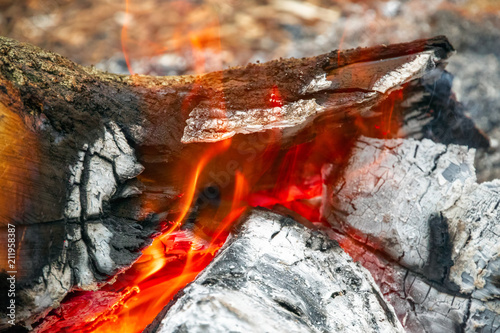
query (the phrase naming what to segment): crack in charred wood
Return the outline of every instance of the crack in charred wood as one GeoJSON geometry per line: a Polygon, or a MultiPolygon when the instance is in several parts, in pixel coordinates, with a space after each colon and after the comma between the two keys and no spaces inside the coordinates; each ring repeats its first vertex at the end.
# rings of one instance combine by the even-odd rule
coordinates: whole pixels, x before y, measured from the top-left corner
{"type": "Polygon", "coordinates": [[[88,187],[90,168],[90,160],[91,156],[86,148],[83,161],[83,166],[80,184],[79,188],[81,212],[81,225],[83,228],[83,221],[87,219],[88,204],[87,201],[86,188],[88,187]]]}
{"type": "Polygon", "coordinates": [[[472,298],[470,298],[467,303],[466,312],[465,310],[464,316],[462,320],[462,324],[460,325],[461,329],[461,332],[465,332],[467,327],[467,323],[469,322],[469,318],[471,314],[471,312],[472,298]]]}
{"type": "Polygon", "coordinates": [[[430,175],[437,169],[438,165],[439,159],[448,152],[448,148],[449,147],[445,146],[443,151],[442,151],[434,157],[433,162],[434,163],[431,169],[429,170],[428,175],[430,175]]]}

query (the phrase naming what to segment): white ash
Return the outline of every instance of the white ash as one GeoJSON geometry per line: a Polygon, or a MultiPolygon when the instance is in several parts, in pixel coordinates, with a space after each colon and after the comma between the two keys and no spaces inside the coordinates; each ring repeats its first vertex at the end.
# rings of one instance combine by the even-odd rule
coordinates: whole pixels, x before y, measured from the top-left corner
{"type": "Polygon", "coordinates": [[[303,93],[304,94],[312,93],[317,92],[331,88],[332,82],[327,79],[326,74],[327,73],[324,73],[319,76],[315,78],[304,88],[303,93]]]}
{"type": "Polygon", "coordinates": [[[94,274],[90,268],[90,257],[88,247],[82,239],[74,241],[72,245],[75,253],[75,257],[72,263],[76,269],[74,269],[74,283],[77,288],[84,290],[92,290],[96,288],[96,280],[94,274]]]}
{"type": "Polygon", "coordinates": [[[130,185],[126,185],[122,187],[122,189],[114,196],[116,197],[125,198],[134,197],[138,196],[144,192],[139,188],[136,186],[130,185]]]}
{"type": "Polygon", "coordinates": [[[70,191],[70,192],[68,196],[64,214],[66,218],[77,218],[82,215],[80,214],[82,213],[80,201],[80,188],[77,186],[73,186],[70,191]]]}
{"type": "Polygon", "coordinates": [[[143,171],[143,166],[138,163],[133,150],[128,144],[124,135],[118,126],[113,121],[108,124],[111,131],[106,128],[104,130],[104,137],[95,141],[89,152],[92,155],[96,154],[112,162],[116,173],[120,182],[135,177],[143,171]]]}
{"type": "Polygon", "coordinates": [[[88,148],[84,147],[84,150],[79,151],[78,154],[78,161],[74,166],[70,166],[70,185],[80,184],[82,174],[84,166],[83,165],[84,158],[85,156],[85,152],[88,148]]]}
{"type": "Polygon", "coordinates": [[[417,77],[421,77],[426,71],[434,69],[436,58],[434,60],[433,51],[426,52],[423,52],[412,56],[414,59],[403,64],[395,70],[388,73],[373,84],[372,90],[385,93],[391,89],[417,77]]]}
{"type": "Polygon", "coordinates": [[[93,246],[89,248],[89,250],[94,259],[94,261],[97,266],[98,271],[109,275],[113,275],[116,266],[111,257],[110,241],[113,235],[103,224],[99,223],[86,223],[85,226],[87,235],[90,241],[93,246]]]}
{"type": "Polygon", "coordinates": [[[108,201],[115,192],[117,184],[113,172],[113,165],[107,161],[96,155],[95,155],[90,158],[88,174],[88,180],[86,186],[86,216],[88,217],[98,215],[103,212],[103,202],[108,201]]]}
{"type": "Polygon", "coordinates": [[[79,185],[80,185],[82,173],[84,168],[83,164],[87,146],[83,148],[85,149],[78,152],[78,159],[77,163],[73,166],[69,167],[70,171],[69,186],[70,189],[68,194],[67,205],[66,203],[64,214],[66,218],[78,218],[81,214],[80,191],[79,185]]]}

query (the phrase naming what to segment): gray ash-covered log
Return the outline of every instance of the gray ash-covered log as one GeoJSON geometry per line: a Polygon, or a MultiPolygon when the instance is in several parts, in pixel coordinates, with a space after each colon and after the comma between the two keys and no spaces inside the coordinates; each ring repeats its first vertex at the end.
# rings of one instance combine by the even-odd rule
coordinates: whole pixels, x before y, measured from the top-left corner
{"type": "MultiPolygon", "coordinates": [[[[356,257],[369,269],[395,308],[406,329],[411,332],[476,331],[496,331],[500,325],[500,310],[498,281],[500,277],[499,261],[500,209],[500,181],[477,184],[474,166],[474,150],[465,146],[437,144],[429,140],[382,140],[362,138],[357,141],[351,158],[340,180],[327,181],[324,196],[323,214],[333,227],[349,237],[339,236],[338,240],[345,243],[351,254],[356,257]]],[[[325,166],[326,179],[335,165],[325,166]]]]}
{"type": "Polygon", "coordinates": [[[393,308],[383,298],[379,289],[368,272],[344,253],[337,243],[320,232],[312,230],[287,217],[265,210],[256,209],[248,213],[209,266],[166,307],[145,331],[149,333],[186,332],[360,332],[403,332],[403,328],[397,319],[393,308]]]}

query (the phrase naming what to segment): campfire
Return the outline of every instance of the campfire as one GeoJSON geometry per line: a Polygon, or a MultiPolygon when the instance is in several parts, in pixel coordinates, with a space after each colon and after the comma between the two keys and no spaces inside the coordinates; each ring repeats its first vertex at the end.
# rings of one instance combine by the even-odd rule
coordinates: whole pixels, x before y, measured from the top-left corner
{"type": "MultiPolygon", "coordinates": [[[[446,37],[439,36],[402,43],[344,50],[302,59],[282,59],[205,73],[205,63],[197,62],[199,75],[175,76],[117,75],[78,65],[59,55],[12,39],[0,37],[0,139],[6,143],[0,153],[0,221],[5,244],[13,244],[1,259],[4,296],[1,329],[47,332],[425,332],[495,331],[500,326],[498,256],[500,182],[477,182],[474,164],[475,149],[489,148],[490,141],[464,113],[464,108],[451,91],[453,76],[444,68],[455,50],[446,37]]],[[[194,44],[203,49],[202,41],[193,39],[194,44]]]]}

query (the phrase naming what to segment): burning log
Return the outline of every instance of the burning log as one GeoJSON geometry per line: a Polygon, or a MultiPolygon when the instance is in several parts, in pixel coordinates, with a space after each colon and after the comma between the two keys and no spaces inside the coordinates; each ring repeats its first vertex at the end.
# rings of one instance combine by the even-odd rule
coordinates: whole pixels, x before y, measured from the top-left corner
{"type": "MultiPolygon", "coordinates": [[[[193,215],[201,221],[196,207],[190,208],[193,198],[207,188],[220,188],[221,202],[232,202],[236,173],[241,171],[253,190],[261,192],[275,188],[277,174],[292,150],[310,144],[317,169],[323,164],[345,159],[356,137],[362,134],[376,137],[413,136],[420,138],[428,137],[445,143],[470,141],[472,146],[485,146],[489,142],[473,125],[450,93],[450,75],[444,71],[445,60],[454,50],[444,36],[401,44],[335,52],[313,58],[280,60],[196,76],[160,77],[114,75],[79,66],[60,56],[10,39],[0,38],[0,139],[11,144],[1,151],[0,218],[2,237],[7,237],[6,224],[17,224],[18,267],[19,298],[22,306],[16,319],[28,327],[58,304],[72,290],[93,290],[101,286],[136,260],[154,232],[168,221],[177,221],[176,226],[193,215]],[[338,154],[326,157],[319,153],[332,146],[338,147],[338,154]],[[206,165],[209,172],[199,171],[206,165]]],[[[215,226],[202,224],[201,231],[213,230],[215,226]]],[[[205,212],[204,221],[218,221],[205,212]]]]}
{"type": "MultiPolygon", "coordinates": [[[[282,60],[260,65],[251,65],[196,77],[159,77],[111,75],[77,65],[62,57],[29,45],[2,38],[0,48],[3,116],[10,121],[3,126],[5,140],[15,136],[23,138],[23,145],[11,145],[31,148],[27,151],[13,151],[1,155],[9,166],[24,159],[24,168],[31,171],[26,176],[24,187],[2,192],[2,221],[21,221],[25,224],[76,218],[88,219],[103,213],[110,199],[132,196],[140,192],[140,188],[127,182],[142,172],[131,147],[138,149],[142,164],[161,164],[193,158],[197,145],[184,145],[188,142],[213,142],[241,133],[257,132],[269,129],[283,129],[273,141],[305,140],[318,130],[318,123],[328,124],[328,128],[344,127],[348,135],[360,131],[346,125],[360,118],[374,118],[388,113],[375,107],[409,81],[418,81],[422,77],[433,84],[442,74],[443,62],[454,49],[443,36],[404,44],[335,52],[314,58],[282,60]],[[18,197],[19,204],[9,206],[7,197],[15,192],[18,197]],[[80,181],[95,184],[94,189],[77,189],[80,181]],[[46,188],[44,195],[33,195],[35,188],[46,188]],[[88,175],[89,166],[97,171],[88,175]],[[115,177],[97,178],[114,173],[115,177]]],[[[459,140],[465,136],[476,136],[478,145],[488,144],[472,126],[457,126],[470,123],[460,110],[444,108],[435,113],[455,119],[453,125],[436,133],[422,124],[418,126],[423,133],[448,141],[459,140]],[[465,128],[465,133],[454,133],[455,127],[465,128]]],[[[437,116],[427,115],[429,110],[413,110],[412,120],[423,118],[427,126],[437,116]]],[[[18,177],[19,168],[13,168],[8,179],[18,177]]],[[[391,121],[402,121],[395,110],[391,121]]]]}
{"type": "Polygon", "coordinates": [[[404,332],[391,305],[387,304],[369,273],[345,254],[338,244],[320,232],[312,230],[289,218],[264,210],[252,210],[242,221],[239,230],[235,231],[211,263],[178,297],[162,311],[153,324],[148,327],[144,332],[173,332],[177,331],[196,332],[335,332],[341,331],[368,332],[404,332]]]}
{"type": "MultiPolygon", "coordinates": [[[[345,235],[335,237],[352,256],[360,261],[372,274],[386,296],[390,299],[407,331],[412,332],[475,331],[480,327],[484,330],[496,330],[499,326],[498,296],[500,291],[497,282],[500,278],[498,254],[500,210],[500,185],[499,181],[477,184],[473,163],[475,150],[465,146],[437,144],[429,140],[381,140],[361,138],[356,144],[348,166],[339,181],[327,182],[324,199],[323,213],[332,226],[345,235]]],[[[324,170],[326,175],[329,171],[335,166],[331,165],[324,170]]]]}

